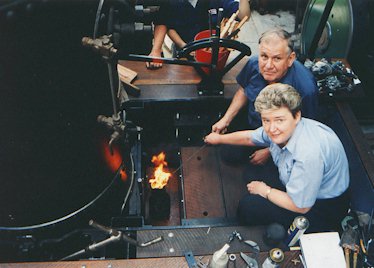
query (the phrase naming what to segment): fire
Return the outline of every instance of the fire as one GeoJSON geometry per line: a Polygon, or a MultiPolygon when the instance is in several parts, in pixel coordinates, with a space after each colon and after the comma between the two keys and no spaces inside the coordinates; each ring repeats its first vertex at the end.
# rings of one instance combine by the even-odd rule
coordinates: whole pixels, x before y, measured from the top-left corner
{"type": "MultiPolygon", "coordinates": [[[[118,148],[118,147],[113,146],[113,156],[110,152],[107,141],[106,143],[104,140],[102,143],[102,149],[104,154],[104,158],[109,168],[114,172],[119,168],[122,163],[122,157],[118,148]]],[[[127,175],[125,171],[124,170],[120,170],[121,179],[124,181],[127,179],[127,175]]]]}
{"type": "Polygon", "coordinates": [[[162,152],[156,156],[153,156],[151,161],[155,166],[154,171],[154,175],[153,173],[154,178],[151,178],[149,181],[150,184],[152,189],[163,189],[167,184],[169,179],[172,174],[168,172],[166,172],[163,168],[167,166],[167,162],[165,160],[165,154],[166,153],[162,152]]]}

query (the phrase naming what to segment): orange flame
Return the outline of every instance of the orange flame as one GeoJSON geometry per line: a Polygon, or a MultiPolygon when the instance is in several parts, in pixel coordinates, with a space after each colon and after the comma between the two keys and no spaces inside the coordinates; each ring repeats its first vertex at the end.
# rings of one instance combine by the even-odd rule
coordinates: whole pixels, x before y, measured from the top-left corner
{"type": "MultiPolygon", "coordinates": [[[[113,146],[113,156],[110,152],[109,147],[107,142],[103,141],[102,145],[102,149],[104,154],[104,158],[107,165],[110,169],[112,172],[116,172],[122,163],[122,157],[118,148],[118,147],[113,146]]],[[[125,171],[124,169],[120,170],[121,179],[124,181],[127,179],[127,175],[125,171]]]]}
{"type": "Polygon", "coordinates": [[[154,174],[154,178],[151,178],[149,181],[150,184],[152,189],[162,189],[167,185],[168,181],[172,174],[168,172],[164,171],[164,167],[168,166],[167,165],[167,163],[165,160],[165,154],[166,153],[162,152],[158,155],[157,156],[153,156],[151,162],[155,165],[154,174]]]}

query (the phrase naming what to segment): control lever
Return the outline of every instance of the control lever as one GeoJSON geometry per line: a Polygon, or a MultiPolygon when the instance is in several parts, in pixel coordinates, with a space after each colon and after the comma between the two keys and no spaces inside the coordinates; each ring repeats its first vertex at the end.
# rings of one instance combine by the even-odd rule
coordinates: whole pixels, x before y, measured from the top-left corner
{"type": "Polygon", "coordinates": [[[113,236],[118,236],[118,235],[122,236],[122,239],[130,244],[131,244],[138,247],[146,247],[159,242],[163,241],[163,237],[161,236],[151,240],[147,242],[141,243],[130,237],[115,229],[110,228],[97,223],[95,221],[91,220],[89,221],[89,225],[97,229],[104,231],[113,236]]]}
{"type": "Polygon", "coordinates": [[[90,245],[86,248],[76,252],[61,259],[62,260],[69,260],[82,254],[95,251],[102,247],[107,245],[113,242],[124,241],[132,245],[139,247],[146,247],[159,242],[163,241],[163,237],[161,236],[151,240],[147,242],[141,243],[130,237],[115,229],[110,228],[97,223],[90,219],[89,224],[89,225],[95,228],[105,232],[109,234],[111,236],[110,237],[106,239],[96,243],[94,243],[90,245]]]}

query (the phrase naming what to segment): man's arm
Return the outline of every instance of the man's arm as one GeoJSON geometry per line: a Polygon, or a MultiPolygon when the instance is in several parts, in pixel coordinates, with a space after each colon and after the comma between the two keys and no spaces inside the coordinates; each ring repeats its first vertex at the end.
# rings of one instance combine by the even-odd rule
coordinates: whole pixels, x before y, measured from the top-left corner
{"type": "MultiPolygon", "coordinates": [[[[149,56],[160,57],[162,52],[162,47],[167,30],[167,26],[165,25],[155,25],[154,31],[154,35],[153,46],[149,56]]],[[[146,67],[152,69],[158,68],[162,67],[162,63],[160,62],[146,62],[146,67]]]]}
{"type": "Polygon", "coordinates": [[[228,109],[223,117],[216,123],[212,126],[212,132],[220,133],[224,133],[231,122],[233,120],[240,110],[243,107],[247,104],[248,100],[246,96],[242,87],[240,87],[237,92],[236,92],[228,109]]]}
{"type": "Polygon", "coordinates": [[[234,132],[227,134],[220,134],[212,132],[204,138],[204,141],[209,144],[216,145],[221,144],[240,145],[251,146],[255,146],[251,139],[251,134],[254,130],[243,130],[245,131],[240,131],[234,132]]]}

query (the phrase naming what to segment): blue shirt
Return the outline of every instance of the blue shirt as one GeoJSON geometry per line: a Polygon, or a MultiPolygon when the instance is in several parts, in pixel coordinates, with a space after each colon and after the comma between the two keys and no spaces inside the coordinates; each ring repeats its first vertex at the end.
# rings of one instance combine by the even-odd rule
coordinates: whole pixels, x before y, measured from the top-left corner
{"type": "MultiPolygon", "coordinates": [[[[318,106],[318,88],[313,74],[298,61],[296,59],[292,65],[288,70],[285,76],[278,82],[291,85],[298,91],[302,98],[302,116],[307,118],[316,119],[318,106]]],[[[245,66],[237,77],[237,82],[244,90],[249,101],[248,108],[248,119],[250,128],[255,129],[262,125],[260,115],[255,111],[254,104],[256,98],[261,90],[269,83],[264,79],[259,70],[258,61],[258,57],[255,56],[250,58],[245,66]]]]}
{"type": "Polygon", "coordinates": [[[342,143],[332,129],[325,125],[317,121],[305,118],[302,118],[296,127],[288,143],[282,148],[272,142],[265,132],[262,126],[251,133],[251,140],[257,145],[266,146],[270,146],[270,151],[275,164],[277,165],[281,182],[285,185],[287,193],[298,208],[312,207],[317,199],[325,199],[339,196],[348,189],[349,179],[349,170],[348,161],[342,143]]]}
{"type": "MultiPolygon", "coordinates": [[[[168,4],[161,5],[155,24],[160,24],[167,25],[168,28],[175,29],[180,36],[186,43],[194,41],[195,35],[201,31],[209,29],[209,23],[208,9],[217,9],[221,6],[224,10],[224,17],[229,17],[239,9],[239,0],[199,0],[195,8],[193,7],[188,0],[171,0],[168,4]]],[[[215,26],[216,20],[216,16],[213,16],[213,26],[215,26]]]]}

